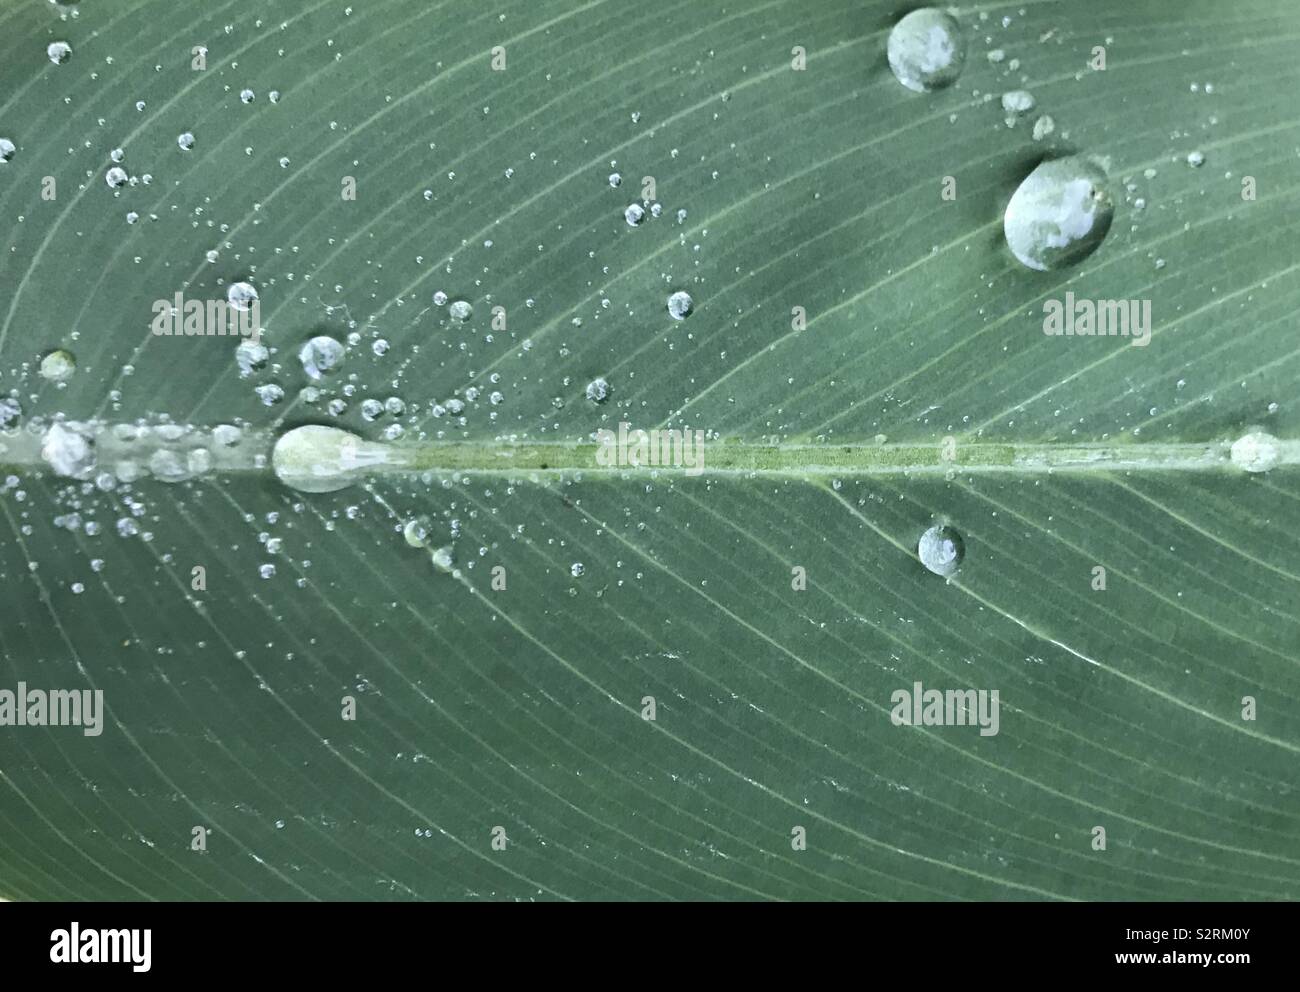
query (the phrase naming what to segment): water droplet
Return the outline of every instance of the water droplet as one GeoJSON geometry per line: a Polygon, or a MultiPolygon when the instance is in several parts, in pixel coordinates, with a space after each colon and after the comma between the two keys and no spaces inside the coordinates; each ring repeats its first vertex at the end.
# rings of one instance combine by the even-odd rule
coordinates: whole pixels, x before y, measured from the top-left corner
{"type": "Polygon", "coordinates": [[[21,420],[22,410],[18,400],[11,397],[0,397],[0,430],[10,430],[16,428],[21,420]]]}
{"type": "Polygon", "coordinates": [[[190,132],[184,132],[177,137],[177,142],[180,149],[186,151],[192,150],[195,144],[195,136],[190,132]]]}
{"type": "Polygon", "coordinates": [[[467,301],[462,299],[458,299],[450,304],[448,312],[455,319],[462,322],[469,320],[473,312],[471,304],[467,301]]]}
{"type": "Polygon", "coordinates": [[[1021,89],[1004,93],[1001,98],[1001,104],[1005,114],[1017,116],[1031,112],[1036,106],[1036,100],[1029,91],[1021,89]]]}
{"type": "Polygon", "coordinates": [[[1230,454],[1233,464],[1248,472],[1259,473],[1267,471],[1275,466],[1281,458],[1281,445],[1275,436],[1261,430],[1251,430],[1232,444],[1230,454]]]}
{"type": "Polygon", "coordinates": [[[957,21],[950,15],[936,8],[923,8],[909,13],[896,24],[888,37],[887,52],[890,67],[899,82],[909,89],[918,92],[930,91],[953,83],[961,73],[965,57],[965,41],[957,21]]]}
{"type": "Polygon", "coordinates": [[[573,562],[570,567],[570,572],[573,577],[579,577],[583,575],[585,571],[585,565],[581,562],[573,562]]]}
{"type": "Polygon", "coordinates": [[[673,292],[668,298],[667,307],[670,314],[675,320],[683,320],[693,312],[693,300],[689,293],[682,291],[673,292]]]}
{"type": "Polygon", "coordinates": [[[66,350],[59,349],[50,352],[43,356],[40,365],[40,373],[42,377],[51,382],[61,382],[69,378],[76,369],[75,357],[66,350]]]}
{"type": "Polygon", "coordinates": [[[444,292],[440,290],[435,292],[432,298],[435,305],[440,306],[444,306],[448,301],[448,295],[444,292]]]}
{"type": "Polygon", "coordinates": [[[67,62],[72,54],[72,49],[70,45],[63,41],[56,41],[48,45],[47,50],[47,55],[50,61],[55,64],[61,64],[67,62]]]}
{"type": "Polygon", "coordinates": [[[345,351],[343,345],[334,338],[322,335],[314,337],[304,344],[298,356],[306,374],[313,380],[320,380],[327,373],[336,370],[343,361],[345,351]]]}
{"type": "Polygon", "coordinates": [[[624,215],[627,224],[634,227],[640,225],[645,218],[645,210],[638,204],[631,204],[626,209],[624,215]]]}
{"type": "Polygon", "coordinates": [[[41,456],[57,475],[73,478],[89,478],[94,472],[96,461],[93,439],[88,430],[83,430],[80,425],[55,423],[45,434],[42,440],[41,456]]]}
{"type": "Polygon", "coordinates": [[[621,175],[617,172],[609,174],[608,181],[610,186],[616,188],[621,185],[622,179],[621,175]]]}
{"type": "Polygon", "coordinates": [[[361,406],[361,412],[363,417],[368,421],[372,421],[379,417],[384,411],[383,405],[377,399],[371,398],[364,400],[361,406]]]}
{"type": "Polygon", "coordinates": [[[452,545],[447,545],[436,550],[431,553],[431,560],[435,568],[443,573],[451,572],[455,562],[454,549],[452,545]]]}
{"type": "Polygon", "coordinates": [[[284,392],[282,387],[274,383],[270,383],[258,386],[254,390],[264,405],[272,406],[282,401],[284,397],[284,392]]]}
{"type": "Polygon", "coordinates": [[[113,166],[106,171],[105,176],[105,182],[112,188],[121,188],[127,184],[129,178],[127,172],[119,166],[113,166]]]}
{"type": "Polygon", "coordinates": [[[1194,168],[1199,168],[1205,163],[1206,159],[1205,155],[1198,150],[1188,154],[1186,158],[1188,165],[1194,168]]]}
{"type": "Polygon", "coordinates": [[[269,358],[269,350],[261,343],[250,340],[244,340],[235,348],[235,357],[242,376],[247,376],[252,372],[265,366],[269,358]]]}
{"type": "Polygon", "coordinates": [[[289,430],[278,439],[272,451],[271,464],[276,476],[287,485],[302,492],[321,493],[337,491],[354,484],[369,466],[384,464],[388,458],[383,446],[367,443],[348,431],[319,425],[307,425],[289,430]]]}
{"type": "Polygon", "coordinates": [[[1115,212],[1105,174],[1098,165],[1080,155],[1043,162],[1026,177],[1008,203],[1004,218],[1005,237],[1012,252],[1025,266],[1041,271],[1060,268],[1081,260],[1097,249],[1109,230],[1115,212]]]}
{"type": "Polygon", "coordinates": [[[252,303],[258,300],[258,294],[255,288],[247,282],[234,282],[227,288],[227,299],[230,306],[239,311],[244,312],[249,311],[252,303]]]}
{"type": "Polygon", "coordinates": [[[964,554],[964,543],[960,533],[950,526],[944,525],[935,525],[926,530],[919,539],[917,553],[922,564],[933,573],[946,577],[953,575],[958,569],[964,554]]]}
{"type": "Polygon", "coordinates": [[[431,526],[427,517],[420,516],[409,520],[403,528],[403,536],[408,545],[417,548],[424,548],[431,530],[431,526]]]}
{"type": "Polygon", "coordinates": [[[7,163],[12,159],[16,151],[16,147],[12,141],[7,138],[0,138],[0,163],[7,163]]]}
{"type": "Polygon", "coordinates": [[[253,90],[249,89],[243,89],[240,94],[241,102],[247,104],[252,102],[255,98],[255,94],[253,90]]]}
{"type": "Polygon", "coordinates": [[[597,403],[604,403],[609,396],[611,390],[608,381],[602,377],[598,377],[590,382],[587,386],[585,392],[586,398],[591,401],[597,403]]]}

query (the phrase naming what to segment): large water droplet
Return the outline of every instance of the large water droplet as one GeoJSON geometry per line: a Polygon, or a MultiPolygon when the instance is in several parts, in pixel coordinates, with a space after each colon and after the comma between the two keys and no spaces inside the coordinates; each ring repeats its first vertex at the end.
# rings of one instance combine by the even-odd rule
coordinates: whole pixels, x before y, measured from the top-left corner
{"type": "Polygon", "coordinates": [[[307,425],[290,430],[278,439],[272,451],[271,461],[274,472],[283,483],[304,492],[319,493],[338,491],[357,482],[368,468],[385,463],[388,459],[383,446],[365,442],[352,433],[336,428],[318,425],[307,425]]]}
{"type": "Polygon", "coordinates": [[[12,141],[7,138],[0,138],[0,163],[6,163],[11,160],[16,151],[16,147],[12,141]]]}
{"type": "Polygon", "coordinates": [[[1261,430],[1252,430],[1233,443],[1230,450],[1230,456],[1233,463],[1240,468],[1248,472],[1259,473],[1267,471],[1275,466],[1281,458],[1281,447],[1276,437],[1261,430]]]}
{"type": "Polygon", "coordinates": [[[1059,268],[1080,261],[1096,250],[1108,232],[1114,216],[1113,202],[1107,188],[1107,176],[1097,164],[1080,155],[1043,162],[1026,177],[1008,203],[1004,218],[1004,233],[1011,252],[1026,266],[1041,271],[1059,268]]]}
{"type": "Polygon", "coordinates": [[[964,555],[964,542],[959,532],[947,525],[937,525],[931,527],[924,532],[918,542],[917,553],[922,564],[930,571],[941,576],[948,577],[956,572],[964,555]]]}
{"type": "Polygon", "coordinates": [[[955,18],[936,8],[923,8],[909,13],[896,24],[889,36],[887,46],[888,61],[895,76],[905,87],[917,92],[930,91],[953,83],[961,73],[965,57],[965,39],[955,18]]]}
{"type": "Polygon", "coordinates": [[[68,43],[61,41],[57,41],[47,45],[47,55],[51,62],[55,64],[61,64],[67,61],[72,55],[72,48],[68,43]]]}

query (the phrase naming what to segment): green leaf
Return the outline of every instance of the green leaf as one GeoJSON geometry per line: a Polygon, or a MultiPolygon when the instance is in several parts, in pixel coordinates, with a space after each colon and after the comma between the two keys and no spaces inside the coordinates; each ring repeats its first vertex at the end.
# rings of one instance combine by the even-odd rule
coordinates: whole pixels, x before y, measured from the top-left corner
{"type": "Polygon", "coordinates": [[[0,436],[0,691],[102,689],[106,716],[98,737],[73,726],[0,726],[0,896],[19,899],[1295,899],[1299,893],[1300,408],[1296,407],[1300,124],[1294,112],[1300,15],[1290,0],[990,4],[957,8],[968,57],[954,86],[921,94],[899,85],[884,56],[896,5],[873,2],[639,5],[565,2],[123,2],[0,5],[0,134],[16,147],[0,168],[0,392],[22,405],[22,427],[0,436]],[[1103,163],[1117,212],[1101,247],[1072,268],[1032,272],[1007,250],[1001,220],[1010,195],[1039,161],[1071,153],[1103,163]],[[269,363],[241,377],[232,337],[154,335],[154,300],[221,300],[238,280],[256,286],[269,363]],[[1151,342],[1043,334],[1045,301],[1150,300],[1151,342]],[[601,466],[595,431],[706,430],[703,468],[601,466]],[[894,725],[895,692],[923,689],[999,691],[999,726],[894,725]],[[947,582],[918,561],[917,542],[936,523],[960,533],[965,557],[947,582]],[[318,334],[346,343],[342,366],[309,380],[298,351],[318,334]],[[1255,431],[1277,439],[1274,468],[1247,472],[1232,442],[1255,431]],[[41,377],[41,358],[62,348],[77,366],[61,383],[41,377]],[[1008,127],[1000,95],[1022,88],[1037,106],[1008,127]],[[333,425],[362,440],[353,448],[324,433],[280,436],[299,425],[333,425]],[[242,428],[234,447],[208,443],[221,424],[242,428]],[[694,302],[682,321],[667,310],[677,290],[694,302]],[[404,402],[368,421],[364,400],[404,402]],[[473,306],[463,322],[434,293],[473,306]]]}

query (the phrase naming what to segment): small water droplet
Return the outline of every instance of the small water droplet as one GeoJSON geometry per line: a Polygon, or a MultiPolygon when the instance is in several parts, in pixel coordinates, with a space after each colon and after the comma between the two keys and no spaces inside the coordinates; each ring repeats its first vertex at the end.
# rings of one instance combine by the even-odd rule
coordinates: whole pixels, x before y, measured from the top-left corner
{"type": "Polygon", "coordinates": [[[603,403],[609,396],[611,390],[608,382],[602,377],[598,377],[590,382],[587,386],[585,392],[586,398],[591,401],[597,403],[603,403]]]}
{"type": "Polygon", "coordinates": [[[469,320],[473,312],[472,306],[467,300],[459,299],[450,304],[448,311],[451,316],[455,319],[462,322],[469,320]]]}
{"type": "Polygon", "coordinates": [[[1204,154],[1198,150],[1188,153],[1186,158],[1187,164],[1194,168],[1198,168],[1205,164],[1206,158],[1204,154]]]}
{"type": "Polygon", "coordinates": [[[184,132],[177,137],[177,142],[180,149],[186,151],[192,150],[195,144],[195,136],[190,132],[184,132]]]}
{"type": "Polygon", "coordinates": [[[635,227],[641,224],[645,218],[645,210],[638,204],[631,204],[626,209],[624,213],[625,220],[629,226],[635,227]]]}
{"type": "Polygon", "coordinates": [[[125,170],[117,166],[113,166],[106,171],[105,176],[105,181],[110,188],[120,188],[126,185],[129,177],[125,170]]]}
{"type": "Polygon", "coordinates": [[[67,42],[61,41],[57,41],[47,45],[47,55],[50,61],[55,64],[61,64],[67,62],[72,54],[72,48],[67,42]]]}
{"type": "Polygon", "coordinates": [[[7,163],[12,159],[16,151],[16,147],[12,141],[7,138],[0,138],[0,163],[7,163]]]}

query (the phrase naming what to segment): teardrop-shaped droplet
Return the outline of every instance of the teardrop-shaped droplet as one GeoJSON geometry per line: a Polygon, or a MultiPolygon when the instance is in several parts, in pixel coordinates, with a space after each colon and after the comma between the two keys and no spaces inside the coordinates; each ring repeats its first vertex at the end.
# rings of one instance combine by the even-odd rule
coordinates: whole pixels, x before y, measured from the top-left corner
{"type": "Polygon", "coordinates": [[[936,8],[923,8],[909,13],[898,22],[890,33],[887,44],[887,54],[890,67],[897,79],[907,88],[917,92],[926,92],[951,84],[958,78],[963,68],[966,52],[965,39],[955,18],[936,8]]]}
{"type": "Polygon", "coordinates": [[[305,425],[288,431],[278,439],[272,451],[271,463],[276,476],[287,485],[303,492],[322,493],[340,490],[358,482],[369,468],[387,463],[388,459],[384,446],[366,442],[348,431],[320,425],[305,425]]]}
{"type": "Polygon", "coordinates": [[[1004,215],[1004,231],[1008,246],[1019,261],[1030,268],[1041,271],[1056,269],[1078,262],[1097,250],[1110,228],[1115,213],[1105,174],[1096,163],[1081,155],[1041,163],[1022,182],[1009,202],[1004,215]]]}

